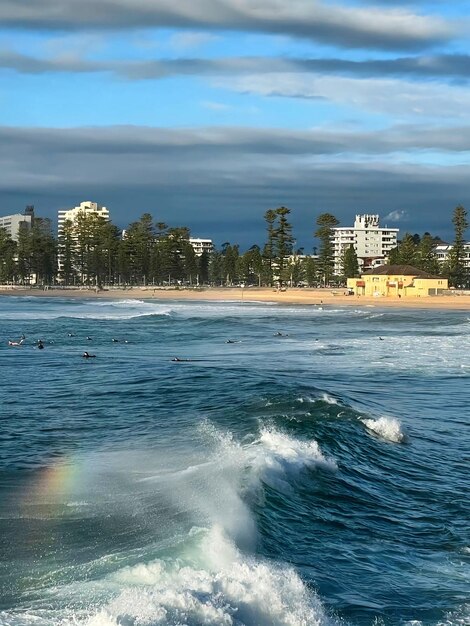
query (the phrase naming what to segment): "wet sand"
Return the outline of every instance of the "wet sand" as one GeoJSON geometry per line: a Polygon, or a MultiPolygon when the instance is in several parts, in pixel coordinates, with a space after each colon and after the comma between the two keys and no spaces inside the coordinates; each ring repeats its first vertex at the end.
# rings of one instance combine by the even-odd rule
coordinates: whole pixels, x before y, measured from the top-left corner
{"type": "Polygon", "coordinates": [[[298,289],[294,288],[283,291],[279,291],[269,288],[217,288],[195,289],[164,289],[148,287],[137,287],[129,289],[111,289],[97,292],[92,289],[28,289],[16,288],[0,289],[0,296],[24,296],[81,298],[146,299],[166,300],[168,299],[185,300],[214,301],[243,301],[274,302],[282,304],[289,304],[339,306],[366,306],[408,308],[445,309],[466,309],[470,311],[470,295],[453,295],[422,297],[371,297],[346,295],[345,289],[298,289]]]}

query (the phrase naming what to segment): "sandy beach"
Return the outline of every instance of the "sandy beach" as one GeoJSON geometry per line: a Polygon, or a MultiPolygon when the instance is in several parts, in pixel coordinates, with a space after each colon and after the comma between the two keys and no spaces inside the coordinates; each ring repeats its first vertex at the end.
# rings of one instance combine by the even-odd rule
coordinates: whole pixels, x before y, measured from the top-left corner
{"type": "Polygon", "coordinates": [[[408,297],[409,298],[351,296],[343,289],[298,289],[294,288],[283,291],[279,291],[268,288],[217,288],[195,289],[164,289],[149,287],[136,287],[129,289],[111,289],[97,292],[92,289],[50,289],[46,290],[36,289],[8,288],[0,289],[0,296],[20,296],[86,298],[141,299],[219,301],[273,302],[286,305],[297,304],[303,305],[352,306],[366,306],[408,308],[445,309],[470,309],[470,295],[461,295],[431,296],[426,298],[408,297]]]}

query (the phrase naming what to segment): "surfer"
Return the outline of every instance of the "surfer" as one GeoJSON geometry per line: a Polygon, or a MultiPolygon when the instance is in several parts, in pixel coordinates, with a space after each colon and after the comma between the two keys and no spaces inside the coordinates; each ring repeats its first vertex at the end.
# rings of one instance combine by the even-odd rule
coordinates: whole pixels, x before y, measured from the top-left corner
{"type": "Polygon", "coordinates": [[[72,333],[69,332],[67,336],[70,337],[76,337],[76,335],[72,333]]]}
{"type": "Polygon", "coordinates": [[[114,339],[113,337],[112,342],[115,343],[119,342],[119,340],[115,338],[114,339]]]}
{"type": "Polygon", "coordinates": [[[85,351],[82,356],[83,358],[87,359],[92,358],[96,358],[96,355],[89,354],[87,351],[85,351]]]}
{"type": "Polygon", "coordinates": [[[232,344],[239,343],[239,341],[228,339],[230,340],[228,340],[224,343],[228,344],[232,344]]]}
{"type": "Polygon", "coordinates": [[[39,339],[37,342],[37,348],[41,350],[44,349],[43,341],[39,339]]]}

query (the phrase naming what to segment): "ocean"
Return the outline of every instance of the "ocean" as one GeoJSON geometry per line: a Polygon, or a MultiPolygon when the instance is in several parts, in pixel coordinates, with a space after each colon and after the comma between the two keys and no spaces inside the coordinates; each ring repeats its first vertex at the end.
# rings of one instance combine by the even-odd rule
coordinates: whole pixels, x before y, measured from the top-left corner
{"type": "Polygon", "coordinates": [[[0,299],[0,541],[0,624],[4,626],[183,626],[461,626],[470,624],[469,447],[470,312],[386,309],[375,307],[292,306],[258,303],[4,297],[0,299]],[[8,346],[8,340],[17,341],[25,334],[24,346],[8,346]],[[83,359],[84,350],[97,358],[83,359]]]}

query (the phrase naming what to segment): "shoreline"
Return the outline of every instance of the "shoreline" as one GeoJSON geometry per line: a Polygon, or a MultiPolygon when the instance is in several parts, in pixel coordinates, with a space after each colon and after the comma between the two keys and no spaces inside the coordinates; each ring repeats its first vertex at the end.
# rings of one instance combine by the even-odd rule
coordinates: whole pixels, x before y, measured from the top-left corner
{"type": "Polygon", "coordinates": [[[149,287],[136,287],[128,289],[114,289],[96,292],[92,289],[56,289],[14,288],[0,289],[0,296],[35,297],[87,298],[108,299],[127,299],[213,301],[268,302],[290,305],[334,305],[347,307],[370,306],[381,308],[388,307],[405,309],[409,308],[470,310],[470,295],[455,295],[399,298],[391,296],[387,297],[373,297],[345,295],[345,289],[323,289],[293,288],[280,292],[271,288],[238,288],[172,289],[164,289],[149,287]]]}

